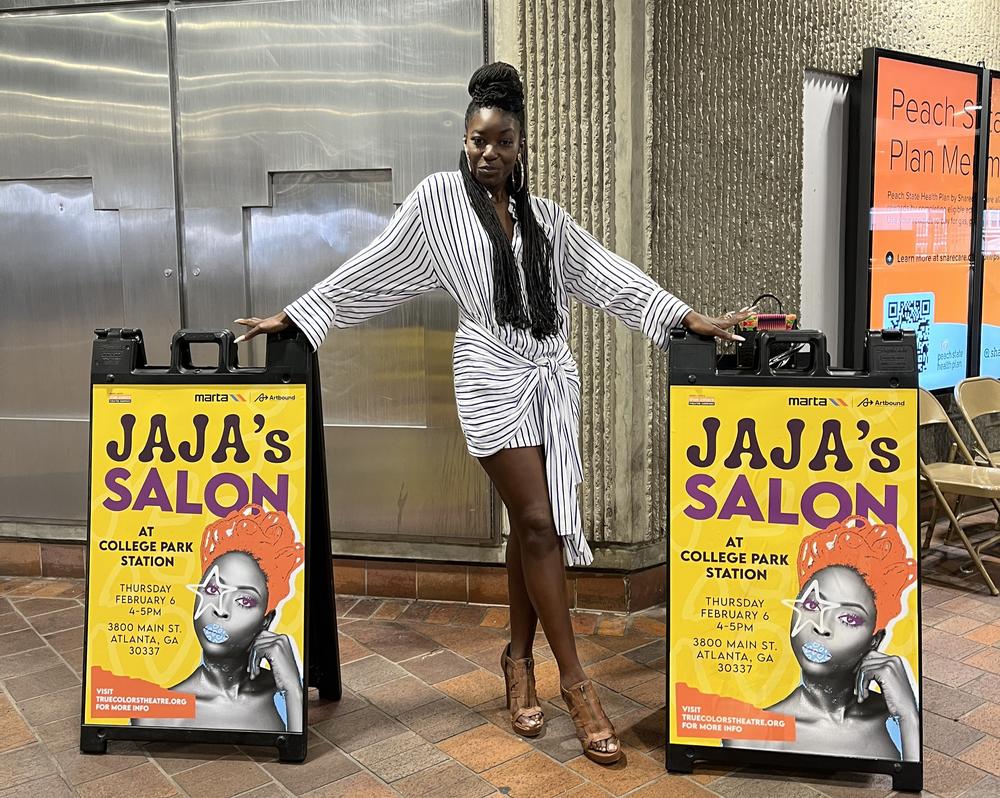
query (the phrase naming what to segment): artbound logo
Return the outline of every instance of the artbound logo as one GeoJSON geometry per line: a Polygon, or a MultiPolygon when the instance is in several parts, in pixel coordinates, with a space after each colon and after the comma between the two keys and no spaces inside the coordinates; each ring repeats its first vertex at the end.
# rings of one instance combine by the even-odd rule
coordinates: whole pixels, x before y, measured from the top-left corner
{"type": "Polygon", "coordinates": [[[294,400],[296,396],[292,395],[270,394],[260,393],[252,400],[256,403],[267,401],[283,401],[294,400]]]}
{"type": "Polygon", "coordinates": [[[864,397],[857,403],[857,407],[861,408],[876,407],[902,407],[906,404],[905,400],[873,399],[869,397],[864,397]]]}
{"type": "Polygon", "coordinates": [[[194,402],[212,402],[216,403],[223,402],[247,402],[244,396],[236,394],[224,394],[220,393],[214,394],[202,393],[198,393],[194,395],[194,402]]]}
{"type": "Polygon", "coordinates": [[[848,401],[833,397],[788,397],[788,406],[821,407],[825,407],[829,406],[836,407],[849,407],[848,401]]]}

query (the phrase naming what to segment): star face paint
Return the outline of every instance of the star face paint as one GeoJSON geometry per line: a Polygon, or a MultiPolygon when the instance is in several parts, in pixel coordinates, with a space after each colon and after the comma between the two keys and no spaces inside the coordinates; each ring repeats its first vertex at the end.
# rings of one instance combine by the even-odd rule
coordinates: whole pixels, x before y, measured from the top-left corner
{"type": "Polygon", "coordinates": [[[827,634],[826,613],[830,610],[840,608],[839,604],[825,600],[820,594],[818,580],[811,580],[804,591],[797,599],[782,599],[782,604],[791,608],[794,615],[794,619],[791,634],[793,638],[798,636],[803,629],[810,624],[821,634],[827,634]]]}
{"type": "Polygon", "coordinates": [[[226,595],[235,591],[235,587],[227,586],[220,576],[220,570],[218,564],[214,564],[204,577],[201,583],[186,585],[187,589],[195,593],[198,597],[198,601],[194,615],[194,620],[198,620],[207,610],[214,609],[218,612],[221,608],[226,595]]]}

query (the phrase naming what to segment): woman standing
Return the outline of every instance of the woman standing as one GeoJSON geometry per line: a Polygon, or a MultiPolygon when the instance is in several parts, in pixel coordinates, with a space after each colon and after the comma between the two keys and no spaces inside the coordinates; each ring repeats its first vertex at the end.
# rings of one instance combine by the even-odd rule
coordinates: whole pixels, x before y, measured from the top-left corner
{"type": "Polygon", "coordinates": [[[718,320],[703,316],[666,291],[635,266],[605,249],[552,201],[531,195],[525,159],[526,135],[523,89],[516,69],[500,62],[483,66],[472,75],[459,171],[430,175],[406,198],[380,237],[276,316],[236,320],[250,328],[240,340],[283,330],[294,323],[317,348],[331,326],[350,327],[430,290],[445,289],[460,306],[453,358],[457,407],[470,452],[479,459],[509,512],[510,536],[506,550],[512,639],[501,656],[513,729],[524,736],[538,736],[545,722],[535,694],[531,646],[539,619],[558,665],[562,691],[587,757],[598,763],[613,763],[622,756],[618,739],[578,658],[564,586],[564,564],[582,566],[594,560],[583,534],[577,492],[583,474],[578,446],[580,390],[577,368],[567,343],[570,296],[612,314],[665,350],[670,329],[680,324],[697,333],[736,339],[727,329],[748,315],[747,310],[718,320]]]}

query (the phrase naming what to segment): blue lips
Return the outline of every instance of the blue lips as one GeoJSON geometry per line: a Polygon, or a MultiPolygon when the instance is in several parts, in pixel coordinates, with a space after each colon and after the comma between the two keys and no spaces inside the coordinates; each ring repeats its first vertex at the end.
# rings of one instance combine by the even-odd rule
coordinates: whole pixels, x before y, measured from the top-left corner
{"type": "Polygon", "coordinates": [[[832,658],[832,653],[822,644],[815,642],[811,642],[803,645],[802,649],[803,655],[810,661],[816,663],[824,663],[828,661],[832,658]]]}
{"type": "Polygon", "coordinates": [[[226,641],[229,637],[229,633],[219,625],[215,624],[208,624],[203,630],[203,634],[210,642],[218,644],[226,641]]]}

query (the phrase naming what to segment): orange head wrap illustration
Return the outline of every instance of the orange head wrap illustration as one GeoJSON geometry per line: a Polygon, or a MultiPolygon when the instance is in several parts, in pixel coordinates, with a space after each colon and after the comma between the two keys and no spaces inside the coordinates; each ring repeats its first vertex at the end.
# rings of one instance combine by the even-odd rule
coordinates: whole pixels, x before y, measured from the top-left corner
{"type": "Polygon", "coordinates": [[[836,522],[804,538],[800,546],[797,565],[800,588],[819,571],[830,566],[841,566],[853,569],[861,576],[874,595],[876,611],[876,629],[883,629],[902,612],[902,593],[916,581],[916,561],[908,556],[902,537],[895,527],[889,525],[873,524],[861,516],[851,516],[840,522],[836,522]]]}
{"type": "Polygon", "coordinates": [[[274,610],[291,592],[290,580],[292,575],[304,561],[304,545],[299,542],[287,516],[281,512],[266,512],[259,505],[248,505],[232,512],[224,518],[206,527],[201,544],[201,559],[203,570],[207,571],[212,562],[228,552],[241,552],[249,555],[257,562],[267,581],[268,595],[267,613],[274,610]]]}

